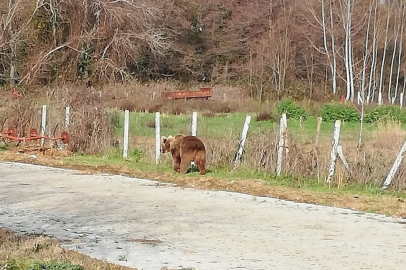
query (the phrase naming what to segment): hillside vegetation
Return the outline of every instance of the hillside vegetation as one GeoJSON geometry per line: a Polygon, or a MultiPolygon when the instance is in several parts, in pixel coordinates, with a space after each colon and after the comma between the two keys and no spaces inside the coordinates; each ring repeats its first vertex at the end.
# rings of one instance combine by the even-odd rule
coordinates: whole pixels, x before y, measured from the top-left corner
{"type": "Polygon", "coordinates": [[[210,0],[204,1],[190,0],[115,0],[8,0],[0,2],[0,84],[23,86],[61,84],[80,81],[95,85],[99,83],[114,82],[162,80],[173,80],[183,82],[237,83],[244,86],[248,95],[261,99],[268,96],[286,96],[324,99],[343,95],[352,100],[357,97],[357,91],[364,92],[366,101],[376,100],[381,96],[383,100],[396,100],[404,89],[404,35],[405,4],[401,1],[363,0],[352,1],[342,0],[335,1],[315,0],[210,0]]]}

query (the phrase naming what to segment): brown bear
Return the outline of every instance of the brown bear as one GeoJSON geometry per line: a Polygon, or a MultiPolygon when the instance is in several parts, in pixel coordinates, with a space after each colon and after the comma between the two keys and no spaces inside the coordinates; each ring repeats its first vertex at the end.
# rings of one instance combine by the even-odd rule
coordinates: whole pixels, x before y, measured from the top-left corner
{"type": "Polygon", "coordinates": [[[206,174],[206,152],[205,147],[202,141],[198,138],[193,136],[188,136],[178,135],[174,137],[170,136],[167,138],[162,135],[161,146],[162,153],[171,152],[173,160],[173,169],[177,172],[184,174],[186,173],[188,168],[193,160],[199,169],[201,175],[206,174]]]}

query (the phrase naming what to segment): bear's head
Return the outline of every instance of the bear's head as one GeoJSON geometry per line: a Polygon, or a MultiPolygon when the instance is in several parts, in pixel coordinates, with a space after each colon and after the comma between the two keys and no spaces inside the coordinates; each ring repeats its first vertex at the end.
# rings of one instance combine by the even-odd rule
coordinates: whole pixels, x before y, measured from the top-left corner
{"type": "Polygon", "coordinates": [[[161,141],[161,152],[163,153],[170,152],[171,150],[171,145],[173,142],[175,138],[170,135],[168,137],[162,136],[161,141]]]}

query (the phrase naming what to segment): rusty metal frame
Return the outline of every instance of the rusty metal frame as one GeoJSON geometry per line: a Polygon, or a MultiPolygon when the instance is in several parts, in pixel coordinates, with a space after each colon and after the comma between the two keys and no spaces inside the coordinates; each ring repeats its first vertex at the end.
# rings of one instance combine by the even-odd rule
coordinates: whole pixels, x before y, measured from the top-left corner
{"type": "Polygon", "coordinates": [[[63,131],[59,137],[42,136],[38,134],[37,130],[34,128],[30,129],[29,137],[18,137],[16,133],[16,129],[13,127],[9,127],[7,131],[5,132],[0,132],[0,138],[7,139],[11,141],[17,142],[18,144],[22,142],[29,141],[34,141],[42,139],[54,141],[59,141],[59,140],[64,144],[70,143],[69,142],[69,134],[65,131],[63,131]]]}

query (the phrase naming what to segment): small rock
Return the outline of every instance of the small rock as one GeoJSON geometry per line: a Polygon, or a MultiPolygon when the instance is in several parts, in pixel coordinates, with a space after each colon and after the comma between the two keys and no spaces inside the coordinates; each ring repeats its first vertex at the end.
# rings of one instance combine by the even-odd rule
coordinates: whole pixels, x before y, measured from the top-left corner
{"type": "Polygon", "coordinates": [[[35,155],[30,155],[30,158],[33,159],[37,159],[37,156],[35,155]]]}

